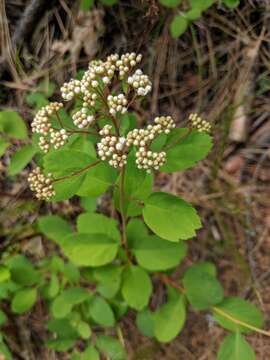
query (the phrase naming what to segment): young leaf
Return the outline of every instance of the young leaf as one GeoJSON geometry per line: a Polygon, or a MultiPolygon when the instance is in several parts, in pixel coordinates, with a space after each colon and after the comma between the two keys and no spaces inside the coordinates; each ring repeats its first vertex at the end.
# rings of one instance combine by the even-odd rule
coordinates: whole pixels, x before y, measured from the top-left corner
{"type": "Polygon", "coordinates": [[[168,342],[175,338],[179,333],[183,327],[186,317],[185,298],[181,295],[179,295],[175,298],[171,299],[165,304],[160,307],[157,311],[154,316],[154,332],[157,339],[161,342],[168,342]]]}
{"type": "Polygon", "coordinates": [[[117,253],[119,245],[114,239],[103,234],[83,234],[77,233],[66,237],[63,244],[60,245],[65,255],[75,264],[79,266],[101,266],[110,263],[115,257],[117,253]]]}
{"type": "Polygon", "coordinates": [[[85,322],[84,321],[80,321],[77,325],[77,331],[81,338],[85,340],[89,339],[92,333],[90,326],[85,322]]]}
{"type": "Polygon", "coordinates": [[[239,332],[234,333],[236,334],[231,334],[227,336],[226,336],[221,345],[220,349],[218,353],[217,360],[256,360],[256,358],[255,354],[253,350],[248,343],[241,335],[239,332]]]}
{"type": "Polygon", "coordinates": [[[126,358],[126,352],[118,340],[110,336],[102,335],[97,335],[96,341],[96,345],[99,350],[105,355],[112,360],[125,360],[126,358]]]}
{"type": "Polygon", "coordinates": [[[10,270],[8,269],[9,268],[3,265],[0,265],[0,283],[3,282],[8,281],[10,279],[11,275],[10,270]]]}
{"type": "Polygon", "coordinates": [[[177,243],[173,243],[165,241],[157,236],[151,236],[147,233],[147,229],[142,221],[135,219],[130,221],[127,228],[127,234],[129,243],[133,243],[132,249],[131,249],[134,254],[139,265],[144,268],[150,271],[162,271],[170,269],[178,265],[185,256],[187,251],[187,246],[182,242],[177,243]],[[142,227],[144,229],[142,232],[142,227]]]}
{"type": "Polygon", "coordinates": [[[226,314],[231,317],[255,327],[261,328],[263,324],[263,318],[262,314],[259,309],[256,308],[256,306],[243,299],[236,297],[226,297],[221,304],[216,305],[214,312],[214,317],[219,324],[226,329],[236,332],[248,333],[253,331],[243,325],[237,324],[228,318],[227,319],[226,314]]]}
{"type": "Polygon", "coordinates": [[[152,291],[152,284],[150,279],[147,273],[141,268],[137,266],[131,266],[124,270],[123,275],[122,294],[125,300],[130,307],[137,310],[141,310],[148,304],[152,291]]]}
{"type": "Polygon", "coordinates": [[[21,314],[29,310],[35,304],[37,296],[37,290],[34,288],[30,288],[28,289],[19,290],[15,295],[13,299],[12,298],[11,308],[14,313],[21,314]]]}
{"type": "Polygon", "coordinates": [[[240,2],[240,0],[223,0],[223,3],[228,7],[233,9],[234,8],[238,6],[239,6],[240,2]]]}
{"type": "Polygon", "coordinates": [[[183,0],[159,0],[160,3],[165,6],[171,8],[177,7],[182,1],[183,0]]]}
{"type": "Polygon", "coordinates": [[[154,335],[154,315],[149,309],[145,309],[142,311],[137,313],[136,320],[136,325],[140,331],[143,335],[149,337],[153,337],[154,335]]]}
{"type": "Polygon", "coordinates": [[[192,265],[185,273],[183,279],[183,284],[186,290],[186,294],[189,301],[194,309],[198,310],[202,310],[210,308],[212,306],[221,302],[223,298],[223,290],[220,284],[216,278],[212,275],[205,271],[202,271],[202,266],[192,265]]]}
{"type": "Polygon", "coordinates": [[[36,149],[30,144],[26,145],[25,145],[17,150],[12,156],[8,168],[8,174],[12,176],[15,175],[21,171],[31,160],[35,154],[36,153],[36,149]]]}
{"type": "Polygon", "coordinates": [[[91,345],[90,345],[81,353],[76,352],[76,353],[73,354],[70,360],[100,360],[100,357],[98,351],[91,345]]]}
{"type": "Polygon", "coordinates": [[[74,339],[63,339],[59,338],[61,339],[53,339],[49,340],[46,342],[46,346],[50,349],[52,349],[59,352],[64,352],[69,350],[73,348],[76,340],[74,339]]]}
{"type": "Polygon", "coordinates": [[[57,337],[62,339],[66,339],[77,338],[77,333],[76,331],[68,319],[50,319],[47,325],[49,331],[57,334],[57,337]]]}
{"type": "Polygon", "coordinates": [[[89,306],[89,314],[96,323],[100,325],[110,327],[114,325],[115,321],[114,313],[109,305],[103,298],[99,297],[95,296],[97,297],[94,297],[89,306]]]}
{"type": "Polygon", "coordinates": [[[145,206],[143,210],[143,214],[144,220],[151,230],[159,236],[164,239],[176,242],[180,239],[185,240],[196,235],[195,230],[201,228],[201,222],[194,208],[183,200],[173,195],[167,193],[157,192],[151,194],[145,202],[145,206]]]}
{"type": "Polygon", "coordinates": [[[91,297],[91,296],[86,290],[82,288],[78,288],[74,287],[75,288],[70,288],[63,291],[60,295],[55,298],[52,304],[51,310],[54,317],[58,319],[66,317],[71,311],[73,306],[79,304],[83,302],[87,299],[91,297]]]}
{"type": "Polygon", "coordinates": [[[10,146],[10,144],[6,139],[2,138],[0,138],[0,157],[4,154],[6,149],[10,146]]]}
{"type": "Polygon", "coordinates": [[[122,272],[124,268],[116,265],[107,265],[107,266],[96,268],[93,273],[94,280],[98,282],[97,291],[103,296],[109,299],[113,298],[116,294],[120,288],[122,272]]]}
{"type": "Polygon", "coordinates": [[[199,10],[203,11],[206,10],[213,5],[216,0],[189,0],[189,1],[191,8],[201,9],[199,10]]]}
{"type": "Polygon", "coordinates": [[[120,242],[120,237],[121,239],[120,233],[118,229],[116,220],[105,216],[101,214],[93,213],[85,213],[78,216],[77,221],[77,228],[79,233],[98,234],[104,234],[110,237],[116,241],[116,242],[120,242]]]}
{"type": "Polygon", "coordinates": [[[72,230],[71,225],[59,216],[57,215],[48,215],[40,217],[39,216],[38,223],[38,227],[41,232],[51,240],[55,241],[57,244],[61,244],[64,238],[68,235],[72,233],[72,230]]]}
{"type": "Polygon", "coordinates": [[[188,21],[184,15],[176,15],[173,19],[170,25],[170,32],[173,38],[177,38],[181,36],[186,30],[188,26],[188,21]]]}
{"type": "Polygon", "coordinates": [[[11,279],[18,284],[22,285],[23,286],[31,286],[35,284],[40,280],[40,276],[38,272],[27,258],[21,255],[17,255],[7,261],[6,265],[9,267],[11,274],[11,279]]]}
{"type": "Polygon", "coordinates": [[[0,111],[0,131],[1,131],[7,134],[8,136],[13,137],[17,139],[23,140],[27,139],[27,129],[24,121],[18,113],[14,111],[10,110],[5,110],[7,111],[0,111]]]}
{"type": "Polygon", "coordinates": [[[160,170],[163,172],[173,172],[187,169],[195,165],[198,161],[203,159],[209,152],[212,147],[212,140],[211,136],[205,133],[193,130],[189,134],[187,129],[174,129],[171,134],[171,136],[168,143],[167,158],[166,162],[160,170]],[[182,138],[181,140],[177,141],[178,138],[182,138]]]}

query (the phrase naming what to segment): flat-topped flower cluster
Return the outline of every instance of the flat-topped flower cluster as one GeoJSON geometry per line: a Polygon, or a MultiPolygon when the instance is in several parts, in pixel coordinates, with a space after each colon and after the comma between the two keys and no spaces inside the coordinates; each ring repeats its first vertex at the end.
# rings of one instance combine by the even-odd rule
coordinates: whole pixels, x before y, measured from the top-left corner
{"type": "MultiPolygon", "coordinates": [[[[90,133],[90,128],[95,131],[100,137],[96,145],[98,155],[102,161],[106,161],[115,168],[123,168],[126,164],[128,155],[131,148],[135,148],[135,160],[138,168],[148,171],[159,170],[166,161],[166,151],[155,152],[151,150],[151,144],[161,133],[168,134],[175,127],[175,123],[171,116],[156,117],[153,124],[149,124],[144,128],[136,128],[128,132],[125,136],[121,136],[119,132],[121,121],[125,121],[123,117],[133,102],[147,95],[152,90],[152,84],[148,76],[143,73],[141,69],[133,70],[142,61],[142,54],[128,53],[122,55],[114,54],[107,57],[105,61],[97,60],[91,61],[81,80],[73,79],[63,84],[60,90],[64,101],[76,101],[76,110],[71,115],[74,126],[80,130],[68,129],[63,126],[59,111],[64,107],[62,102],[53,102],[39,110],[32,122],[32,131],[40,135],[39,144],[42,151],[46,153],[52,148],[58,149],[67,143],[70,135],[74,133],[90,133]],[[126,86],[124,93],[120,92],[116,93],[114,89],[117,89],[117,81],[125,82],[126,86]],[[100,128],[99,120],[105,117],[110,123],[100,128]],[[54,128],[52,118],[59,125],[54,128]]],[[[32,189],[37,191],[40,199],[46,199],[54,194],[51,188],[43,193],[42,188],[48,185],[40,175],[41,170],[37,169],[39,173],[33,172],[29,177],[32,189]]],[[[210,131],[210,124],[200,118],[196,114],[192,114],[190,118],[192,125],[202,131],[210,131]]]]}

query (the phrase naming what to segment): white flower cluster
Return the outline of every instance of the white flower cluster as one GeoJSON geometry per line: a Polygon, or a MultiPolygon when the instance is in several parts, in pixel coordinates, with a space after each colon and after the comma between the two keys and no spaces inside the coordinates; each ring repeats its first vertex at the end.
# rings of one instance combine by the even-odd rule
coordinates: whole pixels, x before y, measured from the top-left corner
{"type": "Polygon", "coordinates": [[[144,169],[148,172],[150,173],[151,169],[158,170],[165,163],[166,159],[166,154],[163,150],[163,152],[155,152],[148,150],[144,147],[140,147],[138,152],[137,150],[136,155],[136,163],[138,168],[140,169],[144,169]]]}
{"type": "Polygon", "coordinates": [[[119,71],[119,78],[122,79],[123,79],[126,74],[142,60],[142,55],[140,54],[137,55],[137,54],[133,52],[131,53],[127,53],[122,55],[120,59],[116,61],[117,70],[119,71]]]}
{"type": "Polygon", "coordinates": [[[60,89],[62,96],[63,99],[67,101],[68,101],[72,100],[75,94],[77,94],[81,93],[81,83],[79,80],[75,79],[72,79],[68,82],[64,83],[62,87],[60,89]]]}
{"type": "Polygon", "coordinates": [[[87,114],[88,110],[86,108],[82,108],[77,112],[72,115],[73,123],[79,128],[84,128],[93,122],[95,119],[93,115],[89,115],[87,114]]]}
{"type": "Polygon", "coordinates": [[[150,92],[152,88],[152,84],[148,76],[144,74],[143,74],[142,70],[138,69],[137,69],[133,75],[128,77],[128,81],[127,79],[128,84],[132,86],[137,94],[140,96],[145,96],[150,92]]]}
{"type": "Polygon", "coordinates": [[[50,118],[53,114],[63,107],[62,103],[53,102],[40,109],[34,118],[31,125],[33,133],[37,133],[42,135],[39,139],[39,146],[45,153],[49,151],[50,145],[57,149],[65,144],[68,138],[68,135],[65,129],[58,130],[52,129],[51,125],[50,118]]]}
{"type": "Polygon", "coordinates": [[[191,113],[189,116],[189,120],[191,121],[193,127],[199,131],[200,132],[210,132],[211,130],[211,124],[207,121],[202,119],[199,115],[195,113],[191,113]]]}
{"type": "Polygon", "coordinates": [[[102,137],[101,141],[97,144],[98,154],[102,160],[108,160],[109,164],[115,168],[122,167],[126,164],[127,160],[126,147],[126,139],[123,137],[118,137],[111,134],[112,126],[108,125],[105,125],[103,129],[99,133],[102,137]]]}
{"type": "Polygon", "coordinates": [[[46,106],[41,108],[37,113],[34,118],[31,125],[32,129],[33,132],[39,134],[46,135],[48,134],[51,127],[50,118],[51,115],[56,112],[61,108],[63,107],[63,103],[53,102],[46,106]]]}
{"type": "Polygon", "coordinates": [[[52,174],[49,174],[46,176],[42,173],[40,168],[38,167],[35,169],[29,174],[28,179],[29,184],[32,191],[35,192],[36,196],[39,200],[48,200],[53,196],[55,195],[55,192],[53,188],[52,181],[52,174]]]}
{"type": "Polygon", "coordinates": [[[124,95],[124,94],[121,93],[121,94],[115,96],[111,95],[110,94],[107,98],[108,105],[109,107],[109,111],[112,115],[116,115],[116,113],[119,113],[124,114],[127,110],[127,100],[124,95]]]}

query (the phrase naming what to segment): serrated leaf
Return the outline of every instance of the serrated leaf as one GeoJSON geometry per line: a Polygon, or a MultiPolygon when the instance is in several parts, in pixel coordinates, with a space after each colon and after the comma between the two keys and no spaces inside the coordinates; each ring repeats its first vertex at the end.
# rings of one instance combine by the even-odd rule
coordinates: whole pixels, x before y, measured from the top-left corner
{"type": "Polygon", "coordinates": [[[61,244],[64,238],[68,235],[72,233],[72,229],[70,224],[58,215],[48,215],[40,217],[39,216],[38,223],[38,227],[41,232],[47,237],[51,240],[55,241],[57,244],[61,244]]]}
{"type": "Polygon", "coordinates": [[[157,236],[151,236],[147,233],[147,229],[143,223],[143,222],[137,219],[133,219],[135,220],[130,221],[127,228],[127,235],[129,243],[132,243],[133,245],[131,249],[132,253],[134,254],[139,265],[146,269],[150,271],[158,271],[167,270],[172,268],[178,265],[185,256],[187,251],[187,246],[183,242],[175,243],[165,241],[157,236]],[[144,230],[141,229],[144,227],[144,230]]]}
{"type": "Polygon", "coordinates": [[[214,317],[219,324],[226,329],[236,332],[248,333],[253,331],[243,325],[238,324],[226,317],[226,313],[230,317],[255,327],[261,328],[263,324],[263,318],[262,314],[258,308],[254,305],[243,299],[236,297],[228,297],[223,300],[223,302],[215,306],[214,313],[214,317]]]}
{"type": "Polygon", "coordinates": [[[193,308],[197,310],[204,310],[209,308],[212,306],[221,302],[224,296],[222,287],[216,278],[207,271],[203,271],[202,267],[195,264],[189,268],[185,273],[183,279],[183,284],[186,291],[186,295],[193,308]]]}
{"type": "Polygon", "coordinates": [[[31,289],[27,289],[19,290],[15,295],[13,299],[12,298],[11,308],[14,313],[21,314],[31,309],[31,307],[35,304],[37,297],[37,291],[35,288],[31,289]]]}
{"type": "Polygon", "coordinates": [[[23,140],[27,139],[27,128],[24,121],[20,115],[16,112],[11,110],[6,110],[4,111],[0,111],[0,131],[1,131],[7,134],[8,136],[13,137],[17,139],[23,140]]]}
{"type": "Polygon", "coordinates": [[[66,237],[63,244],[60,245],[65,255],[75,264],[79,266],[100,266],[105,265],[111,262],[115,257],[117,253],[119,245],[114,239],[103,234],[83,234],[77,233],[66,237]]]}
{"type": "Polygon", "coordinates": [[[118,225],[116,220],[105,216],[101,214],[93,213],[85,213],[78,216],[77,221],[77,228],[79,233],[98,234],[104,234],[110,237],[116,241],[116,242],[120,242],[121,235],[117,227],[118,225]]]}
{"type": "Polygon", "coordinates": [[[186,318],[186,314],[185,301],[183,296],[179,295],[175,298],[171,299],[165,304],[160,307],[157,311],[154,316],[154,332],[157,339],[161,342],[168,342],[175,338],[179,333],[183,327],[186,318]]]}
{"type": "Polygon", "coordinates": [[[124,270],[123,275],[123,280],[122,289],[121,289],[123,297],[129,306],[137,310],[142,310],[148,304],[152,291],[152,284],[149,276],[143,269],[138,266],[130,266],[124,270]]]}
{"type": "Polygon", "coordinates": [[[181,171],[189,168],[195,165],[198,161],[203,159],[209,152],[212,147],[212,140],[211,136],[205,133],[196,131],[194,130],[185,136],[186,129],[173,129],[171,136],[171,140],[168,144],[167,157],[166,163],[159,169],[163,172],[170,172],[181,171]],[[182,138],[181,140],[177,141],[181,136],[182,138]]]}
{"type": "Polygon", "coordinates": [[[226,336],[221,345],[220,349],[218,353],[217,360],[256,360],[256,357],[254,352],[246,340],[242,337],[240,333],[236,332],[235,334],[231,334],[227,336],[226,336]]]}
{"type": "Polygon", "coordinates": [[[11,175],[15,175],[25,168],[24,167],[31,161],[37,150],[30,144],[27,144],[17,150],[12,156],[10,160],[10,163],[8,167],[8,174],[11,175]]]}
{"type": "Polygon", "coordinates": [[[201,222],[194,208],[190,204],[175,196],[167,193],[159,192],[151,194],[145,202],[145,206],[143,210],[143,217],[145,222],[153,232],[162,238],[167,240],[176,242],[180,239],[185,240],[196,235],[195,231],[201,227],[201,222]]]}
{"type": "Polygon", "coordinates": [[[188,22],[186,18],[182,15],[175,15],[170,25],[170,32],[173,38],[177,38],[181,36],[186,30],[188,26],[188,22]]]}

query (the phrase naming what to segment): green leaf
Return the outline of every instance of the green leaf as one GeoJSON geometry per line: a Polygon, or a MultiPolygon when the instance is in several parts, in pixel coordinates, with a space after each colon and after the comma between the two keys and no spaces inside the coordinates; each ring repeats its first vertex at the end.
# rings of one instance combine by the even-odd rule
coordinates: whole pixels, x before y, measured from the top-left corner
{"type": "Polygon", "coordinates": [[[168,342],[175,338],[179,333],[183,327],[186,317],[186,311],[184,297],[178,294],[177,298],[170,299],[167,303],[161,306],[157,311],[154,316],[154,332],[157,339],[161,342],[168,342]]]}
{"type": "Polygon", "coordinates": [[[13,358],[11,353],[8,348],[4,342],[1,342],[0,345],[0,354],[3,354],[4,356],[4,360],[12,360],[13,358]]]}
{"type": "Polygon", "coordinates": [[[103,267],[97,268],[95,269],[93,274],[94,278],[98,283],[97,290],[101,295],[109,299],[113,298],[116,295],[120,288],[121,282],[121,277],[123,269],[124,268],[116,265],[108,265],[103,267]]]}
{"type": "Polygon", "coordinates": [[[68,143],[66,144],[67,150],[74,150],[86,153],[89,156],[93,159],[96,159],[96,151],[93,143],[89,137],[81,136],[81,134],[75,134],[77,135],[72,135],[69,139],[68,143]]]}
{"type": "Polygon", "coordinates": [[[94,0],[81,0],[80,3],[80,9],[83,11],[87,11],[91,9],[94,3],[94,0]]]}
{"type": "Polygon", "coordinates": [[[54,300],[51,308],[53,316],[57,319],[66,317],[71,312],[72,308],[72,304],[70,304],[66,298],[65,298],[62,294],[57,297],[54,300]]]}
{"type": "Polygon", "coordinates": [[[82,234],[78,233],[66,237],[63,244],[60,245],[65,255],[75,264],[79,266],[101,266],[110,263],[115,257],[117,253],[119,245],[114,239],[107,236],[103,234],[82,234]]]}
{"type": "Polygon", "coordinates": [[[1,309],[0,311],[0,326],[4,325],[6,323],[7,319],[6,315],[5,314],[1,309]]]}
{"type": "Polygon", "coordinates": [[[198,19],[202,16],[202,12],[200,8],[194,8],[185,13],[186,18],[191,21],[193,21],[198,19]]]}
{"type": "Polygon", "coordinates": [[[47,237],[51,240],[55,241],[58,245],[62,244],[64,238],[68,235],[72,233],[72,229],[70,224],[59,216],[57,215],[45,215],[47,216],[39,217],[38,222],[38,229],[47,237]]]}
{"type": "Polygon", "coordinates": [[[84,321],[80,321],[77,325],[77,329],[78,333],[82,339],[86,340],[90,338],[92,333],[90,326],[85,322],[84,321]]]}
{"type": "Polygon", "coordinates": [[[56,318],[62,318],[68,315],[71,311],[73,306],[79,304],[83,302],[91,297],[91,294],[87,292],[84,288],[76,287],[72,287],[74,288],[69,288],[63,291],[60,295],[55,298],[52,304],[52,308],[51,308],[53,316],[56,318]]]}
{"type": "Polygon", "coordinates": [[[23,140],[27,139],[27,128],[24,121],[18,113],[14,111],[10,110],[5,110],[7,111],[0,111],[0,130],[9,136],[18,139],[23,140]]]}
{"type": "Polygon", "coordinates": [[[11,175],[15,175],[25,168],[24,167],[31,161],[36,152],[36,149],[30,144],[27,145],[25,145],[17,150],[12,156],[8,168],[8,174],[11,175]]]}
{"type": "Polygon", "coordinates": [[[67,262],[64,267],[62,272],[63,272],[64,277],[69,281],[67,282],[74,283],[79,283],[80,279],[80,272],[78,268],[72,263],[71,262],[67,262]]]}
{"type": "Polygon", "coordinates": [[[80,204],[86,211],[90,212],[94,212],[96,210],[97,204],[97,199],[92,197],[82,197],[80,200],[80,204]]]}
{"type": "Polygon", "coordinates": [[[0,138],[0,157],[4,154],[6,150],[10,145],[10,143],[6,140],[4,138],[0,138]]]}
{"type": "Polygon", "coordinates": [[[103,298],[95,296],[97,297],[94,297],[89,306],[89,313],[93,320],[98,324],[104,326],[110,327],[114,325],[115,323],[115,319],[114,314],[111,308],[107,302],[103,299],[103,298]]]}
{"type": "Polygon", "coordinates": [[[218,353],[217,360],[256,360],[256,358],[255,354],[253,350],[248,343],[241,335],[240,333],[236,332],[235,334],[231,334],[225,337],[225,338],[221,345],[220,349],[218,353]]]}
{"type": "Polygon", "coordinates": [[[142,311],[137,313],[136,320],[136,325],[140,331],[143,335],[149,337],[153,337],[154,335],[154,314],[148,309],[146,309],[142,311]]]}
{"type": "Polygon", "coordinates": [[[234,8],[235,8],[240,5],[240,0],[223,0],[223,3],[228,7],[233,9],[234,8]]]}
{"type": "Polygon", "coordinates": [[[118,340],[110,336],[102,335],[97,335],[96,341],[96,345],[99,350],[105,355],[111,359],[109,360],[126,360],[127,356],[125,349],[122,346],[118,340]]]}
{"type": "Polygon", "coordinates": [[[77,221],[77,228],[79,233],[98,234],[103,234],[108,236],[115,240],[116,242],[120,242],[121,235],[117,227],[118,225],[116,220],[105,216],[101,214],[93,213],[85,213],[78,216],[77,221]]]}
{"type": "Polygon", "coordinates": [[[130,221],[127,228],[127,233],[128,241],[133,244],[132,251],[134,254],[139,265],[146,269],[150,271],[158,271],[167,270],[172,268],[178,265],[185,256],[187,251],[187,246],[182,242],[177,243],[173,243],[165,241],[157,236],[151,236],[147,234],[147,229],[142,221],[135,219],[130,221]],[[143,226],[145,229],[142,231],[143,226]]]}
{"type": "Polygon", "coordinates": [[[21,314],[27,311],[32,308],[32,307],[35,303],[37,298],[37,291],[35,288],[31,289],[27,289],[19,290],[15,295],[13,299],[12,298],[11,308],[14,313],[21,314]]]}
{"type": "Polygon", "coordinates": [[[65,339],[77,338],[77,333],[76,331],[68,319],[50,319],[47,325],[49,331],[50,331],[57,334],[58,338],[65,339]]]}
{"type": "Polygon", "coordinates": [[[152,291],[152,284],[148,274],[141,268],[137,266],[130,266],[124,270],[123,275],[122,293],[123,297],[129,306],[137,310],[142,310],[148,304],[152,291]]]}
{"type": "Polygon", "coordinates": [[[25,286],[31,286],[37,283],[40,279],[40,275],[27,258],[21,255],[17,255],[7,261],[6,265],[9,267],[11,274],[11,279],[18,284],[25,286]]]}
{"type": "Polygon", "coordinates": [[[171,8],[177,7],[182,1],[183,0],[159,0],[160,3],[164,6],[171,8]]]}
{"type": "Polygon", "coordinates": [[[261,328],[263,324],[263,317],[261,311],[254,305],[243,299],[236,297],[226,297],[221,304],[216,305],[214,312],[214,317],[219,324],[226,329],[236,332],[248,333],[253,331],[242,325],[237,324],[226,317],[226,313],[230,317],[246,323],[257,328],[261,328]]]}
{"type": "Polygon", "coordinates": [[[191,8],[195,8],[200,10],[203,11],[207,10],[210,7],[214,4],[216,0],[189,0],[189,1],[191,8]]]}
{"type": "Polygon", "coordinates": [[[112,6],[118,3],[118,0],[100,0],[103,5],[108,6],[112,6]]]}
{"type": "Polygon", "coordinates": [[[47,294],[49,298],[53,298],[58,294],[60,286],[59,287],[59,282],[58,278],[56,274],[52,274],[51,277],[50,282],[48,286],[47,294]]]}
{"type": "Polygon", "coordinates": [[[52,349],[59,352],[64,352],[74,348],[75,342],[77,340],[73,339],[51,339],[46,342],[46,346],[50,349],[52,349]]]}
{"type": "Polygon", "coordinates": [[[2,265],[0,265],[0,283],[3,282],[8,281],[10,279],[11,275],[10,271],[6,266],[2,265]]]}
{"type": "Polygon", "coordinates": [[[173,38],[177,38],[181,36],[186,30],[188,26],[188,22],[186,18],[182,15],[175,15],[170,25],[170,32],[173,38]]]}
{"type": "Polygon", "coordinates": [[[222,287],[216,278],[208,272],[203,270],[200,264],[191,266],[185,273],[183,279],[183,284],[186,291],[186,295],[193,308],[197,310],[202,310],[210,308],[212,306],[221,302],[224,296],[222,287]]]}
{"type": "Polygon", "coordinates": [[[61,181],[53,183],[53,187],[56,193],[51,200],[54,201],[60,201],[69,199],[76,194],[76,193],[82,184],[86,174],[82,174],[78,176],[74,176],[61,181]]]}
{"type": "Polygon", "coordinates": [[[157,192],[151,194],[149,198],[145,202],[145,206],[143,210],[143,214],[144,220],[151,230],[159,236],[164,239],[176,242],[180,239],[185,240],[196,235],[195,230],[201,228],[201,222],[194,208],[190,204],[175,196],[167,193],[157,192]]]}
{"type": "Polygon", "coordinates": [[[75,352],[70,360],[100,360],[99,354],[97,350],[91,345],[87,347],[86,350],[81,353],[76,352],[76,354],[75,352]]]}
{"type": "Polygon", "coordinates": [[[193,166],[200,160],[206,157],[212,147],[212,140],[211,136],[203,132],[199,132],[194,130],[185,136],[185,132],[187,134],[188,129],[174,129],[171,134],[170,140],[168,143],[167,158],[166,163],[159,169],[163,172],[173,172],[177,171],[184,170],[193,166]],[[182,139],[178,141],[178,140],[181,136],[182,139]]]}
{"type": "Polygon", "coordinates": [[[112,185],[115,181],[117,177],[117,171],[108,164],[103,162],[88,170],[86,174],[85,178],[77,193],[80,196],[91,196],[96,197],[101,195],[107,191],[108,187],[112,185]]]}
{"type": "Polygon", "coordinates": [[[59,177],[63,176],[70,175],[80,170],[96,161],[85,153],[81,151],[73,150],[61,149],[63,150],[56,150],[50,152],[44,156],[44,166],[47,173],[52,173],[55,177],[59,177]]]}

